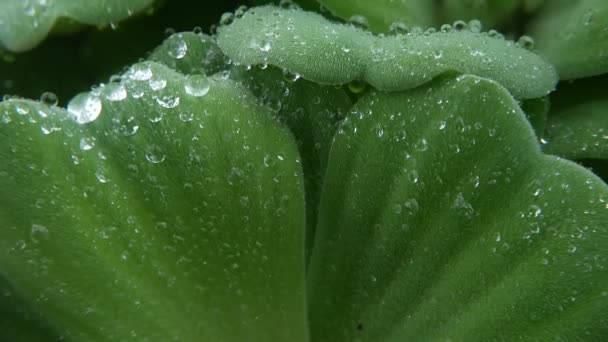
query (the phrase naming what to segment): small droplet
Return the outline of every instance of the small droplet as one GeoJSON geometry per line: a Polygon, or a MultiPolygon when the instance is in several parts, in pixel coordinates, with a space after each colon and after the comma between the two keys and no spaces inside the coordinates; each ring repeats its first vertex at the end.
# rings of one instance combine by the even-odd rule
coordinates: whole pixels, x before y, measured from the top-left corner
{"type": "Polygon", "coordinates": [[[454,29],[453,28],[451,25],[447,24],[443,24],[442,26],[441,24],[440,31],[445,33],[450,32],[454,29]]]}
{"type": "Polygon", "coordinates": [[[56,106],[58,103],[58,98],[55,93],[49,92],[45,92],[41,95],[40,100],[41,102],[49,106],[56,106]]]}
{"type": "Polygon", "coordinates": [[[98,117],[101,112],[102,104],[99,97],[93,95],[89,93],[80,93],[73,98],[68,104],[67,109],[69,113],[73,115],[73,116],[77,123],[83,124],[88,123],[94,121],[98,117]]]}
{"type": "Polygon", "coordinates": [[[365,30],[367,30],[369,26],[369,24],[368,20],[365,16],[361,15],[353,15],[348,21],[348,23],[355,27],[365,30]]]}
{"type": "Polygon", "coordinates": [[[174,108],[178,106],[180,102],[180,98],[176,96],[165,95],[165,96],[160,97],[156,98],[156,102],[161,106],[169,109],[174,108]]]}
{"type": "Polygon", "coordinates": [[[465,21],[461,20],[458,20],[454,22],[452,26],[454,30],[459,31],[465,30],[467,28],[467,24],[465,21]]]}
{"type": "Polygon", "coordinates": [[[194,117],[193,113],[189,112],[183,112],[179,114],[179,119],[183,122],[188,122],[192,121],[194,117]]]}
{"type": "Polygon", "coordinates": [[[165,88],[167,84],[167,80],[162,78],[158,78],[154,77],[149,80],[148,83],[151,89],[155,91],[161,90],[165,88]]]}
{"type": "Polygon", "coordinates": [[[95,142],[94,139],[87,137],[82,137],[80,141],[79,146],[81,150],[86,151],[90,150],[95,146],[95,142]]]}
{"type": "Polygon", "coordinates": [[[207,77],[200,75],[190,75],[187,79],[184,85],[184,89],[187,94],[196,97],[201,97],[206,95],[209,91],[210,87],[210,83],[207,77]]]}
{"type": "Polygon", "coordinates": [[[263,41],[259,46],[260,51],[265,52],[266,52],[270,51],[271,47],[271,43],[268,41],[263,41]]]}
{"type": "Polygon", "coordinates": [[[389,27],[389,32],[394,35],[404,35],[409,33],[409,28],[405,23],[401,22],[393,22],[389,27]]]}
{"type": "Polygon", "coordinates": [[[414,148],[418,151],[423,152],[427,150],[428,148],[428,143],[426,139],[422,138],[415,143],[414,148]]]}
{"type": "Polygon", "coordinates": [[[520,46],[528,50],[532,50],[534,47],[535,42],[534,41],[530,36],[524,35],[520,37],[517,42],[520,46]]]}
{"type": "Polygon", "coordinates": [[[233,22],[235,17],[233,13],[229,12],[224,12],[226,13],[223,13],[220,19],[220,25],[229,25],[233,22]]]}
{"type": "Polygon", "coordinates": [[[161,148],[157,145],[151,145],[146,148],[145,156],[146,160],[150,162],[150,163],[157,164],[161,163],[165,160],[166,156],[161,148]]]}
{"type": "Polygon", "coordinates": [[[482,28],[482,24],[480,20],[474,19],[469,21],[468,26],[471,32],[478,33],[480,32],[482,28]]]}
{"type": "Polygon", "coordinates": [[[39,224],[32,224],[30,231],[30,239],[31,239],[33,243],[37,244],[41,241],[47,239],[49,234],[48,228],[44,226],[39,224]]]}
{"type": "Polygon", "coordinates": [[[291,83],[296,81],[301,77],[299,74],[288,71],[290,70],[284,69],[283,72],[283,78],[287,81],[291,83]]]}

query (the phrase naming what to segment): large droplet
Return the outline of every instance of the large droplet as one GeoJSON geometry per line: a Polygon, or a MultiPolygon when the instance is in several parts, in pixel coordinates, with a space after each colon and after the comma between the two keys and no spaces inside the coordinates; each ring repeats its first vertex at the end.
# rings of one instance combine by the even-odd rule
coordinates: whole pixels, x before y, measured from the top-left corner
{"type": "Polygon", "coordinates": [[[168,47],[168,53],[170,57],[177,59],[181,59],[186,55],[188,48],[187,44],[184,40],[181,35],[177,35],[169,38],[168,47]]]}
{"type": "Polygon", "coordinates": [[[98,117],[100,113],[102,108],[102,104],[99,97],[93,95],[89,93],[82,93],[75,96],[68,104],[67,109],[70,114],[72,114],[76,122],[83,124],[88,123],[94,121],[98,117]]]}
{"type": "Polygon", "coordinates": [[[104,92],[105,98],[109,100],[110,101],[120,101],[124,100],[127,96],[127,92],[125,88],[122,84],[118,83],[110,83],[104,87],[104,92]]]}
{"type": "Polygon", "coordinates": [[[143,81],[150,79],[152,76],[152,71],[148,65],[144,64],[136,64],[131,68],[130,72],[129,77],[134,80],[143,81]]]}
{"type": "Polygon", "coordinates": [[[184,85],[184,89],[187,94],[193,96],[197,97],[201,97],[207,94],[210,88],[210,84],[208,78],[204,76],[200,75],[190,75],[184,85]]]}

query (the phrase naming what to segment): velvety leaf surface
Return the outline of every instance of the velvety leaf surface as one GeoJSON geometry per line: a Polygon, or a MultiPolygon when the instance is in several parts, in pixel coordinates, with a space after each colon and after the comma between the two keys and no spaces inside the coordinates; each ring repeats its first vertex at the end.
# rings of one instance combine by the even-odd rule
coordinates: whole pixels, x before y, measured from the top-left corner
{"type": "Polygon", "coordinates": [[[327,86],[323,86],[301,79],[297,79],[294,75],[286,73],[275,67],[268,67],[267,69],[234,67],[230,77],[239,81],[250,89],[264,105],[273,110],[277,118],[286,124],[294,135],[302,158],[306,199],[307,223],[307,232],[306,237],[307,253],[312,248],[318,213],[318,205],[331,144],[338,123],[353,105],[344,89],[327,86]]]}
{"type": "Polygon", "coordinates": [[[582,104],[575,106],[557,114],[551,116],[548,123],[546,138],[547,144],[543,146],[543,150],[547,153],[555,154],[570,159],[596,158],[601,159],[608,159],[608,101],[597,101],[582,104]]]}
{"type": "Polygon", "coordinates": [[[538,51],[557,67],[560,79],[572,79],[598,75],[608,72],[608,11],[608,1],[602,0],[582,0],[578,1],[564,0],[546,1],[546,5],[539,10],[539,15],[528,30],[535,39],[538,51]]]}
{"type": "Polygon", "coordinates": [[[3,0],[2,5],[2,11],[0,11],[0,44],[11,51],[24,51],[32,48],[43,40],[59,18],[68,18],[84,24],[102,26],[127,18],[151,5],[154,0],[94,0],[84,1],[62,0],[3,0]]]}
{"type": "Polygon", "coordinates": [[[121,79],[74,98],[65,110],[23,100],[13,100],[0,104],[0,255],[0,272],[32,308],[69,339],[90,341],[145,340],[180,341],[307,340],[304,291],[304,197],[300,162],[295,141],[283,126],[242,87],[231,81],[199,75],[186,77],[154,62],[135,64],[121,79]]]}
{"type": "Polygon", "coordinates": [[[378,0],[374,1],[360,0],[352,0],[348,1],[336,0],[318,0],[322,5],[334,15],[345,20],[353,19],[351,21],[361,23],[362,20],[373,32],[389,32],[391,24],[400,23],[412,27],[416,26],[426,28],[430,27],[434,25],[434,19],[435,5],[433,1],[421,0],[402,0],[398,1],[390,0],[378,0]]]}
{"type": "Polygon", "coordinates": [[[321,203],[316,239],[308,276],[308,297],[312,339],[322,341],[395,341],[582,340],[599,341],[608,338],[608,319],[605,313],[608,302],[607,244],[608,240],[608,187],[588,171],[568,161],[542,154],[524,114],[506,90],[494,82],[473,76],[461,76],[455,79],[441,80],[407,92],[395,93],[372,92],[358,102],[340,127],[331,150],[321,203]]]}
{"type": "Polygon", "coordinates": [[[219,46],[234,62],[247,65],[266,64],[276,65],[302,77],[323,84],[343,84],[355,80],[363,80],[380,90],[397,91],[416,87],[427,82],[440,75],[453,72],[469,73],[494,79],[506,87],[517,98],[533,98],[543,96],[553,90],[558,78],[552,66],[533,53],[513,42],[479,32],[475,25],[461,30],[445,27],[444,31],[426,34],[418,33],[383,37],[375,36],[352,26],[333,23],[317,14],[298,10],[267,6],[249,10],[230,25],[220,27],[217,38],[219,46]]]}

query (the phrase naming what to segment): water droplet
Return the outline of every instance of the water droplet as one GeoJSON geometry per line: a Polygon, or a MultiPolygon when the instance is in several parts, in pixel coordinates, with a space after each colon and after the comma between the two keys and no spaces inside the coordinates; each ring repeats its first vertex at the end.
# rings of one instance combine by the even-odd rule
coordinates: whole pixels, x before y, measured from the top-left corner
{"type": "Polygon", "coordinates": [[[110,83],[104,87],[104,92],[105,98],[109,100],[110,101],[120,101],[124,100],[127,96],[127,92],[125,88],[122,84],[118,83],[110,83]]]}
{"type": "Polygon", "coordinates": [[[181,35],[175,35],[171,37],[170,36],[168,44],[168,49],[167,53],[168,53],[170,57],[177,59],[182,59],[186,55],[188,48],[187,44],[181,35]]]}
{"type": "Polygon", "coordinates": [[[415,143],[414,147],[417,151],[421,151],[422,152],[427,150],[428,148],[428,143],[426,139],[423,138],[421,139],[415,143]]]}
{"type": "Polygon", "coordinates": [[[184,122],[188,122],[192,121],[194,117],[193,113],[189,112],[183,112],[179,114],[179,119],[184,122]]]}
{"type": "Polygon", "coordinates": [[[41,243],[39,242],[48,238],[49,233],[48,228],[44,226],[39,224],[32,224],[30,231],[30,238],[32,242],[36,244],[41,243]]]}
{"type": "Polygon", "coordinates": [[[244,171],[236,167],[232,167],[227,177],[227,181],[229,185],[233,186],[242,183],[242,182],[244,178],[244,171]]]}
{"type": "Polygon", "coordinates": [[[229,25],[234,21],[235,17],[233,13],[229,12],[224,12],[226,13],[223,13],[220,19],[220,25],[229,25]]]}
{"type": "Polygon", "coordinates": [[[445,33],[450,32],[454,29],[453,28],[451,25],[447,24],[443,24],[442,26],[441,24],[440,31],[445,33]]]}
{"type": "Polygon", "coordinates": [[[240,18],[246,13],[248,8],[247,7],[246,5],[241,5],[235,10],[234,15],[235,13],[235,18],[240,18]]]}
{"type": "Polygon", "coordinates": [[[137,65],[132,66],[130,71],[129,74],[129,78],[135,80],[140,81],[144,81],[150,79],[152,76],[152,71],[148,65],[144,64],[135,64],[137,65]]]}
{"type": "Polygon", "coordinates": [[[184,89],[186,93],[192,96],[197,97],[201,97],[206,95],[209,91],[210,87],[210,83],[207,77],[200,75],[190,75],[187,79],[184,85],[184,89]]]}
{"type": "Polygon", "coordinates": [[[542,209],[537,205],[531,205],[528,209],[528,217],[531,218],[538,218],[542,213],[542,209]]]}
{"type": "Polygon", "coordinates": [[[367,30],[369,26],[369,24],[368,20],[365,16],[361,15],[353,15],[348,21],[348,23],[355,27],[365,30],[367,30]]]}
{"type": "Polygon", "coordinates": [[[86,151],[90,150],[95,146],[95,142],[93,138],[86,137],[82,137],[80,141],[79,146],[81,150],[86,151]]]}
{"type": "Polygon", "coordinates": [[[101,112],[102,104],[99,97],[93,95],[89,93],[80,93],[73,98],[68,104],[67,108],[68,112],[74,116],[74,118],[78,123],[83,124],[88,123],[94,121],[98,117],[101,112]]]}
{"type": "Polygon", "coordinates": [[[458,20],[454,22],[452,26],[454,30],[459,31],[465,30],[467,28],[467,24],[465,21],[461,20],[458,20]]]}
{"type": "Polygon", "coordinates": [[[165,160],[166,156],[161,148],[157,145],[152,144],[154,145],[150,145],[146,148],[145,155],[146,160],[150,162],[150,163],[157,164],[161,163],[165,160]]]}
{"type": "Polygon", "coordinates": [[[443,56],[443,52],[441,51],[437,51],[433,53],[434,60],[435,59],[441,59],[443,56]]]}
{"type": "Polygon", "coordinates": [[[478,33],[480,32],[482,28],[482,24],[480,20],[474,19],[469,21],[468,26],[471,32],[478,33]]]}
{"type": "MultiPolygon", "coordinates": [[[[263,41],[259,46],[260,51],[265,52],[266,52],[270,51],[271,47],[271,43],[268,41],[263,41]]],[[[265,69],[264,67],[263,69],[265,69]]]]}
{"type": "Polygon", "coordinates": [[[409,33],[409,28],[405,23],[401,22],[393,22],[389,27],[389,32],[394,35],[404,35],[409,33]]]}
{"type": "Polygon", "coordinates": [[[406,200],[404,203],[404,207],[407,208],[408,211],[410,215],[414,215],[419,210],[419,206],[418,201],[414,198],[413,198],[406,200]]]}
{"type": "Polygon", "coordinates": [[[530,36],[524,35],[518,39],[517,44],[524,48],[528,50],[532,50],[534,47],[535,42],[534,41],[530,36]]]}
{"type": "Polygon", "coordinates": [[[156,98],[156,102],[161,106],[169,109],[174,108],[178,106],[180,102],[180,97],[176,96],[165,95],[165,96],[160,97],[156,98]]]}
{"type": "Polygon", "coordinates": [[[58,98],[54,93],[50,92],[45,92],[41,95],[40,100],[41,102],[49,106],[56,106],[58,103],[58,98]]]}
{"type": "Polygon", "coordinates": [[[474,213],[474,210],[470,203],[467,202],[464,197],[462,193],[458,193],[453,203],[453,208],[457,210],[458,214],[462,215],[469,219],[471,219],[474,213]]]}
{"type": "Polygon", "coordinates": [[[158,78],[154,77],[155,78],[151,78],[148,82],[149,85],[152,90],[157,91],[162,89],[166,87],[168,81],[162,78],[158,78]]]}
{"type": "Polygon", "coordinates": [[[285,69],[283,71],[283,77],[287,82],[291,82],[291,83],[295,82],[301,77],[299,74],[290,72],[289,70],[285,69]]]}

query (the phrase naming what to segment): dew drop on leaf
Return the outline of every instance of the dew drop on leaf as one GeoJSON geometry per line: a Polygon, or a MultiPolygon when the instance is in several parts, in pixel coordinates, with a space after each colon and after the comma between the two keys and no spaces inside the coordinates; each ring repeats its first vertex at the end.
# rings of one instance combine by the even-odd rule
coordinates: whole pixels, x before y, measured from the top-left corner
{"type": "Polygon", "coordinates": [[[409,33],[409,28],[405,23],[401,22],[393,22],[389,27],[389,32],[394,35],[404,35],[409,33]]]}
{"type": "Polygon", "coordinates": [[[161,106],[169,109],[174,108],[178,106],[180,102],[180,98],[177,96],[164,95],[166,96],[158,97],[155,101],[161,106]]]}
{"type": "Polygon", "coordinates": [[[142,81],[149,80],[152,76],[152,71],[148,65],[144,64],[135,64],[131,69],[129,74],[129,78],[133,80],[142,81]]]}
{"type": "Polygon", "coordinates": [[[104,87],[104,95],[107,100],[112,101],[120,101],[124,100],[127,96],[127,92],[125,88],[122,84],[112,82],[114,83],[110,83],[104,87]]]}
{"type": "Polygon", "coordinates": [[[82,137],[80,141],[79,146],[82,151],[87,151],[92,149],[95,145],[95,143],[93,139],[88,137],[82,137]]]}
{"type": "Polygon", "coordinates": [[[354,15],[348,20],[349,24],[350,24],[361,29],[366,30],[368,29],[369,25],[368,19],[365,16],[361,15],[354,15]]]}
{"type": "Polygon", "coordinates": [[[98,117],[100,113],[102,108],[102,104],[98,96],[88,93],[82,93],[75,96],[68,104],[67,108],[68,112],[74,116],[74,118],[78,123],[83,124],[88,123],[94,121],[98,117]]]}
{"type": "Polygon", "coordinates": [[[184,89],[187,94],[196,97],[200,97],[205,96],[208,92],[210,88],[210,84],[208,78],[204,76],[200,75],[190,75],[187,79],[184,85],[184,89]]]}
{"type": "Polygon", "coordinates": [[[171,37],[169,42],[168,43],[168,53],[170,57],[177,59],[182,59],[186,55],[188,48],[187,44],[181,36],[182,35],[176,35],[178,36],[173,36],[171,37]]]}
{"type": "Polygon", "coordinates": [[[41,96],[39,101],[49,106],[56,106],[58,103],[58,98],[54,93],[50,92],[44,92],[41,96]]]}
{"type": "Polygon", "coordinates": [[[145,153],[145,157],[147,161],[151,162],[149,163],[157,164],[161,163],[165,160],[166,156],[163,150],[157,145],[149,145],[146,149],[145,153]]]}
{"type": "Polygon", "coordinates": [[[44,226],[39,224],[32,224],[30,231],[30,237],[31,241],[35,244],[40,243],[40,241],[48,238],[49,233],[48,228],[44,226]]]}

